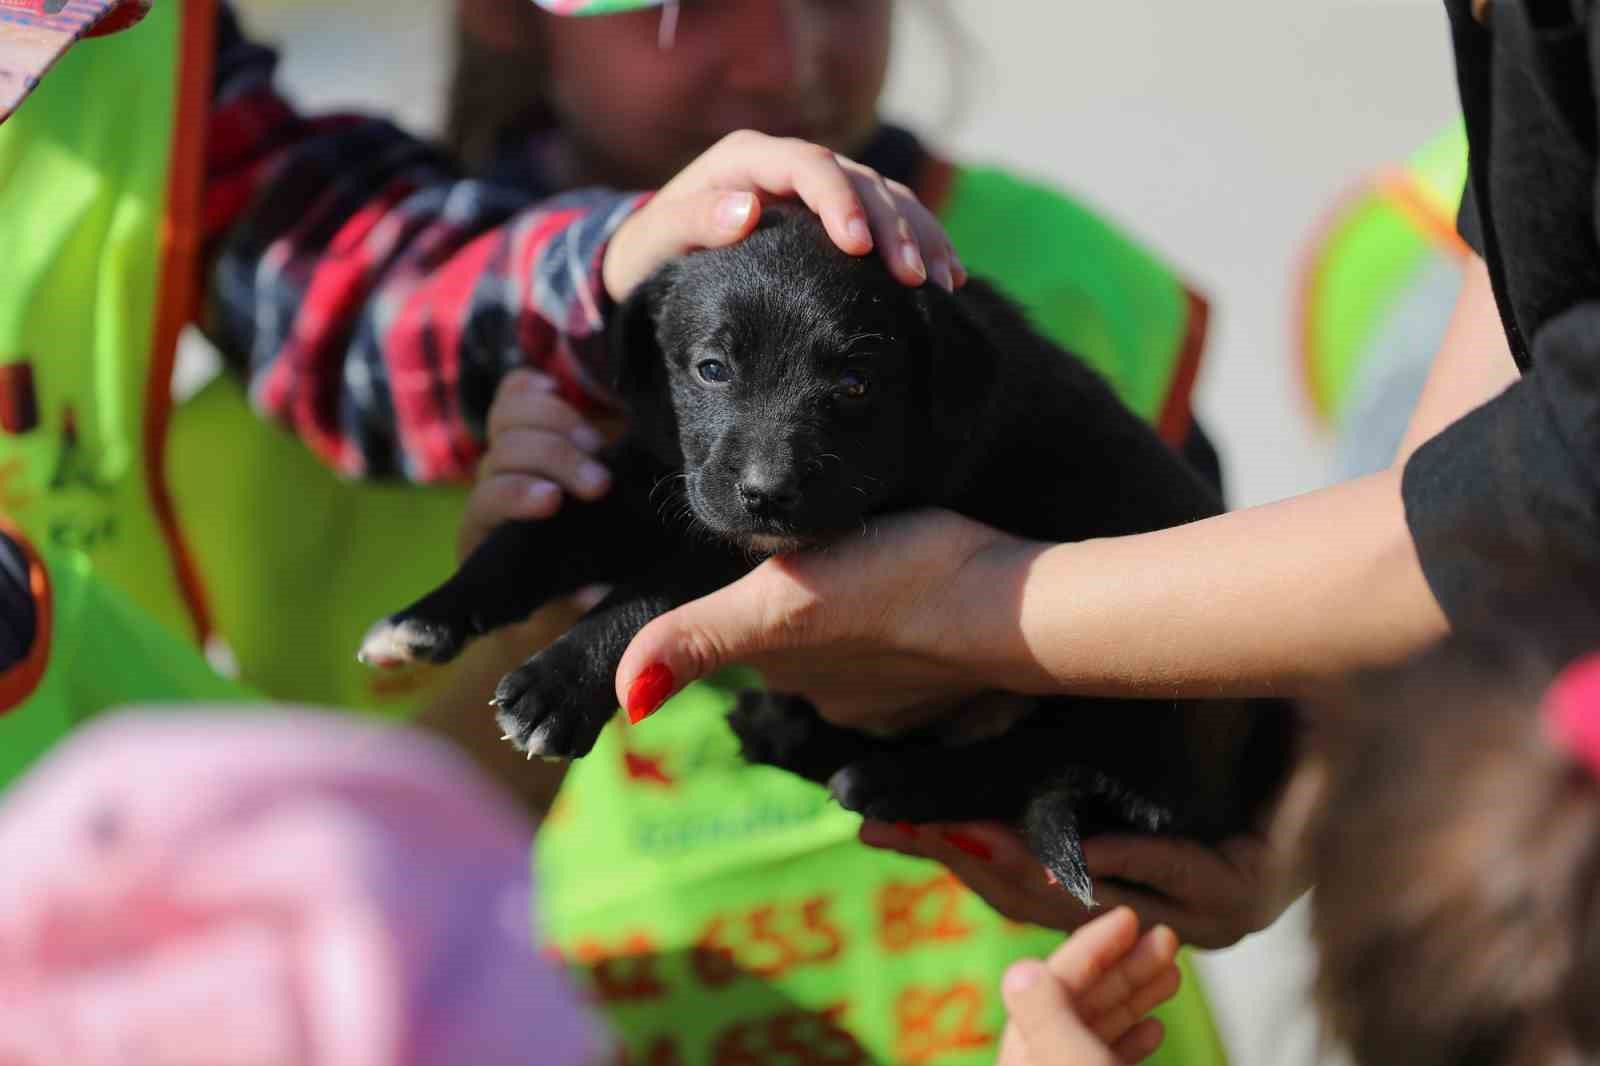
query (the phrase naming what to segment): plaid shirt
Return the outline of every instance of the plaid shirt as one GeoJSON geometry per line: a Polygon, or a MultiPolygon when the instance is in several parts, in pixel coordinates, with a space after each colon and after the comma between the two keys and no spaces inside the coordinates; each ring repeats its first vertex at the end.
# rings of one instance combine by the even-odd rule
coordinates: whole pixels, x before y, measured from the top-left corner
{"type": "Polygon", "coordinates": [[[342,475],[434,481],[468,479],[482,451],[487,411],[502,375],[516,366],[534,366],[557,379],[566,398],[589,408],[605,403],[603,329],[608,302],[599,271],[605,244],[641,197],[592,189],[554,194],[529,181],[516,185],[467,179],[442,153],[382,120],[350,116],[311,120],[297,115],[272,86],[276,54],[244,38],[232,12],[224,6],[218,24],[216,77],[207,146],[206,227],[210,249],[206,327],[247,379],[254,406],[285,425],[342,475]]]}

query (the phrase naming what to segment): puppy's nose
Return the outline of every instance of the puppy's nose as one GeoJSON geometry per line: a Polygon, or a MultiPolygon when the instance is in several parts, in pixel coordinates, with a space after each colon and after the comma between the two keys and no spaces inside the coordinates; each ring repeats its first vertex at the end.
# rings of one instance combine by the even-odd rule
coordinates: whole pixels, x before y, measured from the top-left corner
{"type": "Polygon", "coordinates": [[[768,516],[788,512],[798,503],[800,496],[798,479],[790,475],[755,469],[747,469],[739,479],[736,489],[741,502],[748,513],[758,516],[768,516]]]}

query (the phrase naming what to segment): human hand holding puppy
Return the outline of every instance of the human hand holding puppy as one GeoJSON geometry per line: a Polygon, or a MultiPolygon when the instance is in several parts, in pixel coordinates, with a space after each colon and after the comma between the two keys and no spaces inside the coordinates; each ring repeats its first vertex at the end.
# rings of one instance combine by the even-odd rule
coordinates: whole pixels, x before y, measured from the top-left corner
{"type": "MultiPolygon", "coordinates": [[[[1173,929],[1183,943],[1210,950],[1225,948],[1272,924],[1307,887],[1303,869],[1292,860],[1293,842],[1262,832],[1245,833],[1210,845],[1182,839],[1153,836],[1098,836],[1084,841],[1084,853],[1099,907],[1132,909],[1147,926],[1158,923],[1173,929]]],[[[866,845],[940,863],[998,912],[1014,921],[1070,932],[1095,920],[1096,913],[1060,891],[1020,837],[1008,827],[992,823],[903,826],[867,821],[861,826],[860,839],[866,845]]]]}

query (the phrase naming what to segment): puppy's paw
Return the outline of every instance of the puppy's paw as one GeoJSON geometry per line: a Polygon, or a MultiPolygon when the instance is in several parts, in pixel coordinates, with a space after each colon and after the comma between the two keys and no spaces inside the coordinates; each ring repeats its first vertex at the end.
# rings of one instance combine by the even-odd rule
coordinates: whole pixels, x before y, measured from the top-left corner
{"type": "Polygon", "coordinates": [[[582,757],[590,752],[604,727],[615,712],[614,700],[608,690],[598,702],[582,684],[576,684],[561,672],[541,663],[542,656],[537,656],[522,667],[504,677],[497,688],[493,702],[497,710],[497,719],[507,739],[531,758],[570,759],[582,757]]]}
{"type": "Polygon", "coordinates": [[[888,758],[854,763],[840,769],[828,779],[827,786],[834,799],[844,808],[875,821],[920,823],[945,820],[961,820],[950,803],[926,782],[909,781],[888,758]]]}
{"type": "Polygon", "coordinates": [[[370,628],[364,638],[357,656],[362,663],[378,669],[392,669],[415,662],[446,663],[457,657],[465,643],[466,633],[449,623],[400,614],[383,620],[370,628]]]}
{"type": "Polygon", "coordinates": [[[775,767],[823,785],[844,765],[883,753],[886,743],[871,736],[836,726],[824,720],[804,697],[758,690],[743,691],[726,721],[740,743],[741,753],[748,763],[775,767]]]}
{"type": "Polygon", "coordinates": [[[745,690],[740,693],[735,707],[727,716],[728,725],[739,741],[742,755],[749,763],[793,769],[794,756],[805,748],[820,720],[804,701],[761,690],[745,690]]]}

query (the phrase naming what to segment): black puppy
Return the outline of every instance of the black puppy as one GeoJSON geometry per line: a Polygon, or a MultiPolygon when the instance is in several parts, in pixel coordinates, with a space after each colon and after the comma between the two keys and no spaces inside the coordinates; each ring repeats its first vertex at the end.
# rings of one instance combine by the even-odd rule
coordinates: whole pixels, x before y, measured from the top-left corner
{"type": "MultiPolygon", "coordinates": [[[[931,285],[912,290],[892,280],[875,257],[853,258],[837,250],[807,212],[775,208],[744,243],[683,258],[660,270],[626,303],[612,329],[618,391],[627,403],[633,435],[609,456],[617,486],[599,503],[570,502],[551,520],[507,524],[496,530],[446,584],[374,628],[362,648],[366,661],[449,660],[471,637],[524,618],[541,604],[594,582],[612,583],[613,593],[560,639],[503,680],[495,696],[501,725],[531,755],[578,757],[588,752],[614,711],[613,676],[624,647],[651,617],[736,579],[764,555],[811,545],[860,528],[870,515],[917,506],[943,506],[1025,538],[1064,541],[1156,530],[1217,514],[1221,501],[1091,370],[1032,331],[1018,311],[978,280],[953,296],[931,285]]],[[[882,740],[827,725],[802,698],[749,692],[729,719],[747,756],[828,784],[842,805],[874,818],[910,822],[994,819],[1017,822],[1062,885],[1087,902],[1091,887],[1079,844],[1082,836],[1108,828],[1179,833],[1212,840],[1242,828],[1281,770],[1285,715],[1268,703],[1009,699],[1002,719],[967,742],[937,730],[882,740]]]]}

